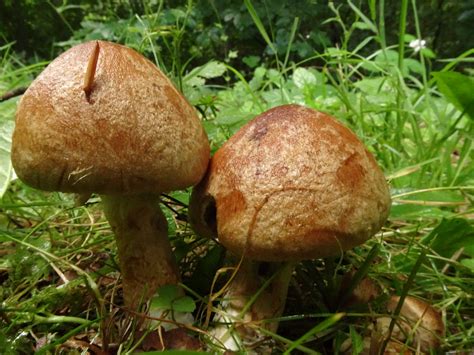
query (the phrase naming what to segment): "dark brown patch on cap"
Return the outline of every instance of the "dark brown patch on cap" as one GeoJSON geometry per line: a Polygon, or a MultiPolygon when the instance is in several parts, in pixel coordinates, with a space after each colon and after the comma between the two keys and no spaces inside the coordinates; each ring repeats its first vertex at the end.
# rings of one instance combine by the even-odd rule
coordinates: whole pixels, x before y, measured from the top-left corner
{"type": "Polygon", "coordinates": [[[233,190],[229,193],[224,196],[220,196],[217,200],[217,209],[218,219],[222,219],[227,220],[231,218],[235,214],[240,212],[246,208],[246,200],[244,196],[241,191],[237,190],[233,190]]]}
{"type": "Polygon", "coordinates": [[[341,165],[335,174],[340,182],[349,188],[353,189],[358,187],[363,181],[365,177],[366,173],[363,167],[359,163],[360,158],[358,154],[354,153],[347,158],[341,165]]]}

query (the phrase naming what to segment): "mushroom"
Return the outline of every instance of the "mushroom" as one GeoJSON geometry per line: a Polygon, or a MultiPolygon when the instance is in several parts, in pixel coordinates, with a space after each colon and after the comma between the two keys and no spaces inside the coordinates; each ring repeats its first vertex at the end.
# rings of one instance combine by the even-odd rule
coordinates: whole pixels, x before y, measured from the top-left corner
{"type": "MultiPolygon", "coordinates": [[[[244,126],[219,149],[212,158],[206,176],[193,190],[190,205],[190,220],[198,234],[218,239],[241,262],[224,298],[224,313],[216,318],[234,323],[228,327],[220,327],[213,333],[225,346],[234,350],[240,347],[242,338],[260,337],[250,326],[241,326],[236,323],[276,318],[282,314],[294,263],[301,260],[336,256],[349,249],[363,243],[381,228],[389,213],[390,203],[389,190],[383,174],[372,155],[352,132],[327,114],[297,105],[284,105],[272,109],[258,116],[244,126]],[[261,290],[267,277],[258,272],[263,270],[262,262],[272,262],[270,270],[275,273],[265,290],[261,290]],[[250,301],[257,291],[262,292],[250,307],[250,301]],[[231,329],[239,327],[239,335],[231,329]]],[[[261,323],[266,330],[277,331],[278,321],[261,323]]]]}
{"type": "MultiPolygon", "coordinates": [[[[407,337],[413,339],[413,346],[420,349],[424,353],[428,353],[432,350],[439,349],[440,345],[440,340],[444,337],[445,329],[441,314],[429,304],[419,299],[412,296],[406,296],[404,300],[399,314],[401,319],[397,322],[401,331],[391,335],[399,340],[404,341],[407,337]]],[[[392,296],[387,305],[387,310],[393,313],[395,311],[400,300],[400,296],[392,296]]]]}
{"type": "Polygon", "coordinates": [[[126,306],[135,309],[150,298],[161,285],[179,283],[180,277],[167,235],[167,222],[158,204],[160,193],[189,187],[199,182],[205,172],[209,158],[209,143],[195,110],[156,66],[137,52],[124,46],[104,41],[95,41],[74,46],[54,60],[32,83],[22,98],[17,111],[12,150],[12,160],[16,173],[23,182],[38,189],[83,194],[97,193],[101,196],[106,216],[115,234],[123,280],[124,300],[126,306]]]}

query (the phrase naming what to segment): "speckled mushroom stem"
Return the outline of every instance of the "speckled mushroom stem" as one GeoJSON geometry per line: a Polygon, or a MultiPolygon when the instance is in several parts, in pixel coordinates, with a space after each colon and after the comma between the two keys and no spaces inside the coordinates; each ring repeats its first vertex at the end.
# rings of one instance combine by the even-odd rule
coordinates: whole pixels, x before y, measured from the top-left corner
{"type": "Polygon", "coordinates": [[[119,260],[123,281],[124,301],[126,306],[135,311],[142,304],[150,299],[159,287],[170,284],[178,284],[180,280],[178,268],[167,235],[167,222],[159,206],[159,200],[158,196],[142,195],[123,196],[117,195],[102,195],[105,214],[115,235],[119,260]]]}
{"type": "Polygon", "coordinates": [[[261,339],[265,335],[258,329],[263,328],[271,332],[276,332],[279,325],[278,321],[264,321],[281,317],[285,306],[289,284],[295,266],[294,262],[276,263],[265,263],[243,259],[223,298],[220,309],[214,319],[217,324],[211,333],[219,343],[229,350],[235,351],[243,349],[243,345],[253,343],[261,339]]]}

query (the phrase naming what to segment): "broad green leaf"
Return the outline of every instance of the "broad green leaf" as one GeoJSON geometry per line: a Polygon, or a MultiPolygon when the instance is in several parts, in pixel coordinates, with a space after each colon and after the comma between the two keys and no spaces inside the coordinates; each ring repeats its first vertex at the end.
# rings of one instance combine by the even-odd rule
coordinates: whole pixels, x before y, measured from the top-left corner
{"type": "Polygon", "coordinates": [[[467,258],[462,260],[461,259],[461,264],[467,267],[473,271],[474,273],[474,258],[467,258]]]}
{"type": "Polygon", "coordinates": [[[415,73],[417,74],[421,74],[423,73],[425,69],[421,63],[417,60],[409,58],[405,58],[404,60],[404,64],[410,71],[415,73]]]}
{"type": "Polygon", "coordinates": [[[8,187],[12,174],[12,167],[10,155],[11,143],[11,139],[14,127],[14,123],[13,118],[15,114],[16,106],[18,98],[3,102],[0,106],[0,198],[2,197],[8,187]]]}
{"type": "Polygon", "coordinates": [[[225,72],[226,71],[226,67],[223,63],[215,61],[211,61],[200,67],[196,68],[198,71],[198,75],[201,77],[208,79],[214,78],[222,76],[225,72]]]}
{"type": "Polygon", "coordinates": [[[12,174],[12,166],[10,156],[11,141],[11,137],[13,130],[14,125],[13,122],[7,121],[0,124],[0,198],[2,197],[8,187],[12,174]]]}
{"type": "Polygon", "coordinates": [[[174,285],[166,285],[159,288],[157,295],[152,298],[151,304],[151,308],[155,309],[157,308],[162,309],[166,309],[168,310],[172,308],[172,304],[174,300],[175,300],[181,296],[178,286],[174,285]]]}
{"type": "Polygon", "coordinates": [[[154,309],[172,310],[182,312],[192,312],[195,308],[195,304],[193,300],[188,296],[182,296],[180,289],[175,285],[166,285],[159,288],[156,296],[153,297],[151,303],[151,308],[154,309]]]}
{"type": "Polygon", "coordinates": [[[188,74],[184,78],[184,80],[188,86],[199,86],[204,85],[206,79],[210,79],[222,76],[226,72],[226,67],[223,63],[216,61],[211,61],[203,65],[195,68],[188,74]]]}
{"type": "Polygon", "coordinates": [[[444,257],[449,258],[455,253],[462,248],[464,254],[474,257],[474,228],[466,219],[458,218],[451,219],[445,219],[428,235],[421,240],[422,243],[429,246],[440,255],[444,257]]]}
{"type": "Polygon", "coordinates": [[[358,334],[358,333],[353,325],[351,325],[349,329],[350,329],[350,336],[352,345],[353,353],[358,354],[362,352],[364,347],[363,340],[360,334],[358,334]]]}
{"type": "Polygon", "coordinates": [[[294,71],[293,76],[293,81],[298,88],[304,88],[304,87],[309,85],[313,86],[317,84],[317,80],[315,76],[312,72],[307,69],[300,67],[294,71]]]}
{"type": "Polygon", "coordinates": [[[251,56],[247,56],[243,57],[242,61],[251,68],[255,68],[260,62],[261,58],[259,56],[249,55],[251,56]]]}
{"type": "Polygon", "coordinates": [[[451,104],[453,104],[459,111],[464,112],[472,119],[474,119],[474,80],[471,78],[460,73],[454,72],[436,72],[432,74],[436,80],[439,90],[451,104]]]}
{"type": "Polygon", "coordinates": [[[184,296],[173,301],[172,304],[172,308],[174,311],[186,313],[187,312],[192,312],[195,310],[196,306],[192,298],[188,296],[184,296]]]}
{"type": "Polygon", "coordinates": [[[411,204],[398,204],[394,203],[391,208],[390,213],[390,219],[395,220],[420,220],[424,218],[433,219],[448,217],[455,215],[452,212],[435,207],[411,204]]]}

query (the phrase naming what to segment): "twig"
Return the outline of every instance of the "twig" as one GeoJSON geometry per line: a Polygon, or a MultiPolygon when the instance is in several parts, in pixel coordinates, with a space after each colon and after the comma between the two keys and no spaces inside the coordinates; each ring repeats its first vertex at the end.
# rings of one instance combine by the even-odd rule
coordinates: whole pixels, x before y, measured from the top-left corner
{"type": "Polygon", "coordinates": [[[6,101],[12,98],[22,95],[27,89],[27,87],[19,87],[8,91],[1,96],[0,97],[0,102],[6,101]]]}
{"type": "Polygon", "coordinates": [[[85,93],[87,100],[89,101],[91,93],[93,88],[94,80],[100,49],[99,43],[97,40],[96,43],[93,49],[89,58],[88,64],[84,79],[84,84],[83,89],[85,93]]]}

